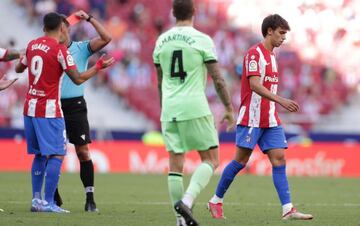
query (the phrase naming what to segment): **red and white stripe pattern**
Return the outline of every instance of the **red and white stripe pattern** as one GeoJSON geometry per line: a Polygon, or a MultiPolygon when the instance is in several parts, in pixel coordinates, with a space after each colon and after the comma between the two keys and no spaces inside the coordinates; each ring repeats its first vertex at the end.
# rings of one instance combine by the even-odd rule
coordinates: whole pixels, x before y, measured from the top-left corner
{"type": "Polygon", "coordinates": [[[250,87],[249,78],[251,76],[259,76],[262,85],[276,95],[278,86],[278,73],[276,61],[274,54],[265,49],[263,45],[260,43],[249,49],[244,59],[243,68],[243,73],[241,87],[241,103],[237,123],[244,126],[265,128],[274,127],[280,125],[281,123],[275,107],[275,102],[269,100],[252,91],[250,87]]]}
{"type": "Polygon", "coordinates": [[[55,40],[48,37],[42,37],[32,41],[28,45],[26,56],[20,61],[23,65],[28,66],[29,76],[29,91],[28,91],[24,106],[24,115],[33,117],[54,118],[64,117],[61,107],[61,103],[60,99],[61,95],[61,84],[64,71],[70,69],[76,69],[73,59],[66,47],[55,40]]]}

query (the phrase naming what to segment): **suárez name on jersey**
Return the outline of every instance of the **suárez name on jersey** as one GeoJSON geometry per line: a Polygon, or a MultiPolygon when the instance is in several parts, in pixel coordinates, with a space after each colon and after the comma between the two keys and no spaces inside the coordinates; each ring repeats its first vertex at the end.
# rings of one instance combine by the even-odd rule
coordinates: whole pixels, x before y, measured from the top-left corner
{"type": "Polygon", "coordinates": [[[278,83],[278,77],[275,77],[265,76],[265,82],[270,81],[268,82],[278,83]]]}
{"type": "Polygon", "coordinates": [[[50,47],[46,45],[41,43],[36,43],[38,44],[33,44],[31,47],[32,52],[34,50],[40,50],[45,52],[46,54],[50,49],[50,47]]]}

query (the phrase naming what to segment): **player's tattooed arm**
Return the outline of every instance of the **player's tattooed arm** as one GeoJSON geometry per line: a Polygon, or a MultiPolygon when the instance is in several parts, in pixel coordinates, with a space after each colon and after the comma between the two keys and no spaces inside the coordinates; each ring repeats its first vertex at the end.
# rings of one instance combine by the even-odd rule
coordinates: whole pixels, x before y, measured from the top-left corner
{"type": "Polygon", "coordinates": [[[206,65],[208,72],[211,76],[213,80],[215,88],[219,97],[226,108],[232,111],[233,109],[231,102],[231,99],[228,91],[226,85],[225,81],[221,74],[219,66],[217,62],[212,62],[214,63],[207,63],[206,65]]]}
{"type": "Polygon", "coordinates": [[[222,118],[221,122],[223,122],[227,119],[227,131],[229,131],[235,126],[235,122],[232,104],[231,102],[231,98],[227,89],[225,81],[221,74],[219,66],[217,62],[213,62],[209,63],[206,63],[206,65],[207,69],[213,80],[214,85],[218,95],[220,98],[222,102],[225,107],[225,112],[223,117],[222,118]]]}
{"type": "Polygon", "coordinates": [[[157,75],[157,84],[159,93],[160,101],[160,107],[162,107],[162,79],[163,75],[162,74],[162,70],[160,66],[161,65],[156,65],[157,75]]]}
{"type": "Polygon", "coordinates": [[[18,59],[20,56],[20,52],[16,50],[7,50],[5,57],[4,56],[3,61],[10,61],[16,59],[18,59]]]}

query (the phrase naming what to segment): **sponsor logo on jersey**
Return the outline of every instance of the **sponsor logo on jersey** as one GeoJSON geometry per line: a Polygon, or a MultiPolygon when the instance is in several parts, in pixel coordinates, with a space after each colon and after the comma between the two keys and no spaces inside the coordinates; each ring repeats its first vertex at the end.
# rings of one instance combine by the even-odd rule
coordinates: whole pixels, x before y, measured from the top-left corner
{"type": "Polygon", "coordinates": [[[265,76],[265,82],[269,81],[270,82],[274,83],[278,83],[278,77],[275,77],[265,76]]]}
{"type": "Polygon", "coordinates": [[[31,86],[30,87],[30,88],[28,92],[30,95],[43,97],[46,96],[45,91],[41,90],[38,90],[34,88],[31,86]]]}

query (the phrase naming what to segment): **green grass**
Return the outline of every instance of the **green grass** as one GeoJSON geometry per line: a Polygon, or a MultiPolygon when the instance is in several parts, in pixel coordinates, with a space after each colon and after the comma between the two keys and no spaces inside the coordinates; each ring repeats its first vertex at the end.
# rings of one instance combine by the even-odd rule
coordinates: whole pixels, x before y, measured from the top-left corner
{"type": "MultiPolygon", "coordinates": [[[[0,213],[0,225],[16,226],[20,225],[43,226],[55,226],[59,225],[74,226],[82,225],[87,226],[94,225],[98,226],[119,225],[139,226],[148,225],[160,226],[175,225],[175,220],[169,202],[166,175],[160,175],[96,174],[96,190],[95,197],[99,208],[101,212],[97,214],[83,212],[84,198],[83,190],[78,174],[63,174],[60,183],[60,190],[65,203],[63,207],[70,210],[71,214],[61,215],[57,214],[35,213],[30,212],[31,191],[30,176],[24,173],[0,173],[0,207],[6,211],[0,213]]],[[[202,225],[311,225],[339,225],[343,226],[350,225],[360,225],[360,180],[354,178],[350,179],[332,178],[289,178],[293,200],[299,210],[313,214],[316,218],[311,221],[280,221],[281,209],[278,202],[277,196],[270,177],[240,176],[235,180],[227,194],[224,207],[227,220],[221,221],[212,219],[205,208],[205,204],[214,191],[218,178],[213,178],[209,185],[198,198],[194,211],[195,216],[202,225]]],[[[184,182],[188,183],[188,176],[184,182]]]]}

